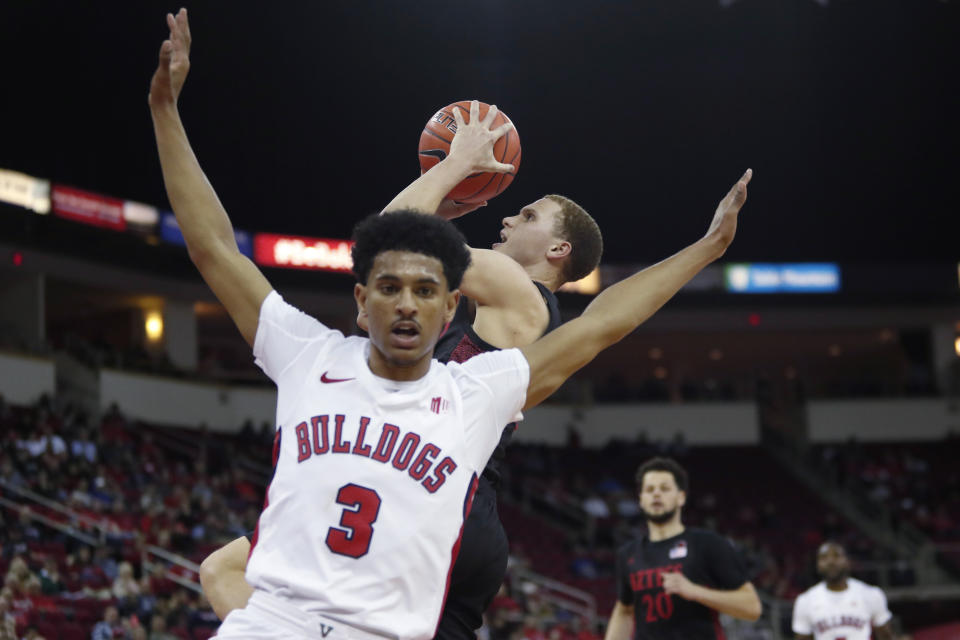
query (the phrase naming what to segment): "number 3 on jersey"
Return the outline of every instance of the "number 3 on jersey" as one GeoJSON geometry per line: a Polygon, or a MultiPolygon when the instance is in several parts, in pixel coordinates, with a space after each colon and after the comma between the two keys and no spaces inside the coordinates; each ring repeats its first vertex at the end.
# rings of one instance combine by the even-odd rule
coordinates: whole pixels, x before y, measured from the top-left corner
{"type": "Polygon", "coordinates": [[[343,486],[338,490],[336,502],[345,506],[339,523],[342,528],[331,527],[327,532],[326,543],[329,549],[334,553],[354,558],[359,558],[368,552],[373,532],[373,524],[378,517],[381,499],[374,490],[351,483],[343,486]]]}

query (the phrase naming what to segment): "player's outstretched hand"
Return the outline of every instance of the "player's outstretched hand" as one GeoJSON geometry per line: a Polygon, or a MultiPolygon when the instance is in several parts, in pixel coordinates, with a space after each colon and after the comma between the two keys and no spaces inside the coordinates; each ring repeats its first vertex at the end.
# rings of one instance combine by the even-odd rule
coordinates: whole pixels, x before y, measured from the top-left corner
{"type": "Polygon", "coordinates": [[[191,37],[186,9],[182,7],[176,15],[167,13],[166,19],[170,32],[169,38],[163,42],[160,50],[158,66],[153,76],[150,89],[149,102],[152,107],[169,106],[175,105],[185,82],[190,66],[189,56],[191,37]]]}
{"type": "Polygon", "coordinates": [[[666,572],[662,574],[662,585],[665,593],[677,595],[686,599],[692,599],[695,585],[680,572],[666,572]]]}
{"type": "Polygon", "coordinates": [[[468,164],[472,171],[485,171],[503,173],[516,171],[514,165],[497,162],[492,147],[500,138],[513,128],[513,123],[507,122],[495,129],[489,129],[498,112],[496,105],[491,105],[482,121],[479,116],[479,102],[473,99],[470,110],[470,122],[465,122],[460,109],[454,109],[457,131],[451,144],[449,157],[456,158],[468,164]]]}
{"type": "Polygon", "coordinates": [[[747,199],[747,186],[753,175],[752,169],[747,169],[739,181],[735,184],[721,201],[718,206],[706,236],[716,240],[720,247],[721,253],[725,251],[733,241],[736,231],[738,213],[747,199]]]}
{"type": "Polygon", "coordinates": [[[436,214],[447,220],[451,220],[467,214],[487,205],[487,201],[475,203],[462,203],[449,199],[444,199],[438,208],[436,214]]]}

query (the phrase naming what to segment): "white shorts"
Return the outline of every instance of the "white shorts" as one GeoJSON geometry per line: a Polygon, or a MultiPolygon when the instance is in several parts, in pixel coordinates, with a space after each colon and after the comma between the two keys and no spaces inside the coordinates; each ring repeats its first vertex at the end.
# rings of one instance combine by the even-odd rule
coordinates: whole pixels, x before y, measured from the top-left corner
{"type": "Polygon", "coordinates": [[[216,640],[281,640],[384,640],[386,636],[378,636],[316,614],[307,613],[285,600],[261,591],[255,591],[245,608],[231,611],[223,621],[216,634],[216,640]]]}

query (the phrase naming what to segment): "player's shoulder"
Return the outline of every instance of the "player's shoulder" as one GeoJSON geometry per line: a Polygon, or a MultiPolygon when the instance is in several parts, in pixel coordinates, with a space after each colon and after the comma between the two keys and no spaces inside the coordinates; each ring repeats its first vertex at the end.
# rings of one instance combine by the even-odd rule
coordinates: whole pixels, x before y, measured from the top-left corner
{"type": "Polygon", "coordinates": [[[736,549],[734,542],[728,537],[711,530],[695,527],[687,527],[684,532],[689,542],[693,543],[695,542],[704,545],[709,545],[714,547],[727,548],[734,550],[736,549]]]}
{"type": "Polygon", "coordinates": [[[855,578],[849,577],[847,578],[848,587],[860,592],[868,596],[885,598],[885,594],[881,588],[867,583],[855,578]]]}
{"type": "Polygon", "coordinates": [[[476,355],[463,362],[453,362],[441,363],[445,371],[456,381],[494,376],[506,371],[521,369],[528,365],[521,351],[517,348],[486,351],[476,355]]]}
{"type": "Polygon", "coordinates": [[[821,581],[808,588],[797,596],[796,602],[799,604],[808,601],[824,591],[825,589],[825,583],[821,581]]]}
{"type": "Polygon", "coordinates": [[[617,560],[622,562],[631,557],[635,556],[641,548],[644,536],[638,534],[622,544],[617,548],[616,555],[617,560]]]}

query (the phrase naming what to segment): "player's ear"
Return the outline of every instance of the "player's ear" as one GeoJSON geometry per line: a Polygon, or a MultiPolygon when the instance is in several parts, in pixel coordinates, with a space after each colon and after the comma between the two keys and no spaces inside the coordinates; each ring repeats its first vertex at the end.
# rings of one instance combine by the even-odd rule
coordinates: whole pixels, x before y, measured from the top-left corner
{"type": "Polygon", "coordinates": [[[572,251],[572,246],[570,242],[565,240],[560,240],[550,246],[547,251],[547,259],[559,259],[566,258],[572,251]]]}
{"type": "Polygon", "coordinates": [[[366,309],[366,301],[367,293],[366,286],[356,282],[354,290],[354,295],[358,310],[357,324],[359,328],[368,333],[369,333],[369,328],[368,317],[366,309]]]}
{"type": "Polygon", "coordinates": [[[460,289],[454,289],[456,290],[449,291],[445,303],[445,321],[447,325],[453,320],[460,300],[461,294],[460,289]]]}
{"type": "Polygon", "coordinates": [[[686,499],[686,492],[682,490],[678,492],[678,507],[682,507],[685,505],[686,499]]]}

